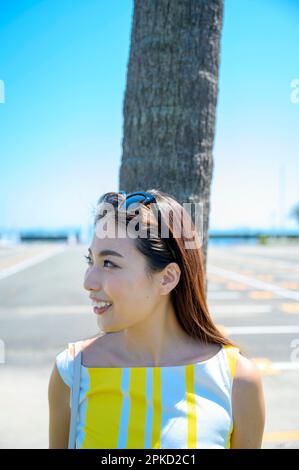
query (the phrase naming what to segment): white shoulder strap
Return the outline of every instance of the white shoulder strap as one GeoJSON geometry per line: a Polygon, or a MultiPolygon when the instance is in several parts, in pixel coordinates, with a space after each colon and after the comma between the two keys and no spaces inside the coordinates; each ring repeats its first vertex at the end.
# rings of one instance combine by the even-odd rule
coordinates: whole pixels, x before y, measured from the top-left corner
{"type": "Polygon", "coordinates": [[[70,427],[69,433],[69,437],[68,448],[71,449],[75,449],[76,443],[76,427],[78,408],[79,402],[80,382],[81,360],[81,346],[80,342],[77,342],[72,345],[75,346],[75,352],[73,374],[73,378],[71,390],[71,394],[72,399],[70,427]]]}

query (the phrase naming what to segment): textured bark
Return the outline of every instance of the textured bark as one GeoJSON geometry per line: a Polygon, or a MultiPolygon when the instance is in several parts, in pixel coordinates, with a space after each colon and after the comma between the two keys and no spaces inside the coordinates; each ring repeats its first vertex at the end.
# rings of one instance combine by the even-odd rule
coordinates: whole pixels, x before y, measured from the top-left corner
{"type": "Polygon", "coordinates": [[[203,243],[202,247],[205,270],[206,263],[208,235],[210,186],[212,181],[213,161],[212,152],[213,148],[218,87],[218,78],[223,8],[223,0],[134,0],[134,7],[126,88],[123,106],[124,123],[122,147],[122,158],[119,176],[119,189],[128,192],[153,188],[167,192],[181,202],[203,202],[203,243]]]}

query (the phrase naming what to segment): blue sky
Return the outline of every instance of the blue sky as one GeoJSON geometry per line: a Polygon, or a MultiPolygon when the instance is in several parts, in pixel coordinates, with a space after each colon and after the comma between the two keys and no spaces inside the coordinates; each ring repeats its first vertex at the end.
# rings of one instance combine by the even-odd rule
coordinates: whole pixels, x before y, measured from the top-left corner
{"type": "MultiPolygon", "coordinates": [[[[123,119],[122,114],[133,7],[133,0],[111,0],[107,2],[96,0],[0,0],[0,79],[4,85],[4,96],[0,97],[0,228],[84,226],[91,221],[91,212],[99,195],[106,191],[117,190],[120,163],[123,119]]],[[[210,229],[253,228],[296,227],[295,221],[287,217],[290,209],[299,199],[299,144],[298,140],[299,104],[291,101],[291,81],[299,78],[298,44],[299,40],[299,4],[297,0],[225,0],[223,29],[222,34],[216,131],[214,149],[214,172],[211,190],[210,229]]]]}

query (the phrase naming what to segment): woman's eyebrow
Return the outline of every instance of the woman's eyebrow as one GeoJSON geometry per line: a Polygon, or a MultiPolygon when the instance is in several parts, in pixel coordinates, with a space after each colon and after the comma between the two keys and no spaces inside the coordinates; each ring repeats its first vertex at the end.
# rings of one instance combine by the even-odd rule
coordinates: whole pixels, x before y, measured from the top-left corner
{"type": "MultiPolygon", "coordinates": [[[[122,257],[124,256],[117,252],[112,250],[106,249],[107,250],[103,250],[98,253],[98,256],[115,256],[120,257],[124,258],[122,257]]],[[[88,248],[89,253],[92,254],[92,252],[90,248],[88,248]]]]}

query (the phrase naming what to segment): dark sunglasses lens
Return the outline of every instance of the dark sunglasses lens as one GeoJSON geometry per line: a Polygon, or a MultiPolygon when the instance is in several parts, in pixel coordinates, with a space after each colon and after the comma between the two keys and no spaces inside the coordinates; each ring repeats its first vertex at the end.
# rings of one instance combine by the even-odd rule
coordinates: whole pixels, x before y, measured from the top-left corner
{"type": "Polygon", "coordinates": [[[132,205],[141,203],[145,200],[145,196],[141,195],[135,195],[133,196],[128,196],[126,200],[124,202],[124,206],[126,209],[132,205]]]}
{"type": "Polygon", "coordinates": [[[114,203],[119,201],[120,199],[120,197],[118,193],[112,192],[108,192],[110,193],[105,193],[105,194],[101,196],[98,202],[99,203],[105,202],[113,204],[114,203]]]}

